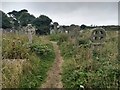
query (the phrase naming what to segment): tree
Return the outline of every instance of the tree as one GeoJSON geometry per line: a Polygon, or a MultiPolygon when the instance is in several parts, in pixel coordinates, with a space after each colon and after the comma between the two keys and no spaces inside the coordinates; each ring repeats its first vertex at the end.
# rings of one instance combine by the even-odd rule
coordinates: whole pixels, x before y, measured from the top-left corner
{"type": "Polygon", "coordinates": [[[81,29],[85,29],[87,26],[83,24],[80,26],[81,29]]]}
{"type": "Polygon", "coordinates": [[[11,17],[16,20],[19,20],[20,15],[23,13],[27,13],[29,12],[25,9],[24,9],[20,11],[16,11],[14,10],[11,12],[6,13],[11,17]]]}
{"type": "Polygon", "coordinates": [[[29,11],[25,9],[18,11],[13,10],[13,11],[8,13],[8,14],[10,17],[14,28],[18,29],[18,27],[23,26],[27,26],[27,24],[31,24],[32,22],[33,20],[34,22],[35,17],[27,12],[29,11]]]}
{"type": "Polygon", "coordinates": [[[0,14],[2,14],[2,28],[6,29],[7,28],[11,28],[12,26],[10,20],[10,18],[6,15],[8,14],[6,14],[2,11],[0,9],[0,14]]]}
{"type": "Polygon", "coordinates": [[[8,14],[11,20],[12,26],[13,28],[18,29],[19,25],[19,21],[18,20],[20,13],[17,11],[14,10],[11,12],[6,13],[8,14]]]}
{"type": "Polygon", "coordinates": [[[22,26],[27,26],[28,24],[32,24],[32,23],[35,19],[35,17],[34,16],[29,14],[30,13],[22,13],[19,18],[20,24],[22,26]]]}
{"type": "MultiPolygon", "coordinates": [[[[52,21],[50,18],[44,15],[41,15],[37,18],[32,15],[29,13],[28,14],[28,10],[25,9],[18,11],[13,10],[12,12],[8,12],[9,17],[7,18],[7,20],[8,22],[5,23],[11,23],[15,30],[19,30],[19,28],[23,26],[28,26],[26,25],[31,24],[37,28],[37,33],[40,34],[50,34],[50,24],[52,21]],[[9,20],[8,19],[9,18],[9,20]]],[[[4,24],[9,27],[10,24],[8,25],[9,24],[4,24]]],[[[7,15],[5,16],[7,17],[7,15]]]]}
{"type": "Polygon", "coordinates": [[[41,15],[33,21],[33,24],[37,29],[36,33],[40,35],[43,34],[45,35],[50,34],[50,24],[52,21],[50,18],[44,15],[41,15]]]}
{"type": "Polygon", "coordinates": [[[58,22],[54,22],[53,25],[58,26],[59,25],[58,22]]]}

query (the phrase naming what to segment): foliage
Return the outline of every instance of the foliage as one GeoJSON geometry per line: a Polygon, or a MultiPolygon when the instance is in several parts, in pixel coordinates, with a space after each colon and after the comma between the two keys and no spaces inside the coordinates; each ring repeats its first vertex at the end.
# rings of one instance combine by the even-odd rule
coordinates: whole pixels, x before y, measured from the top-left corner
{"type": "Polygon", "coordinates": [[[2,24],[2,28],[6,29],[7,28],[11,28],[12,26],[10,20],[10,19],[4,12],[0,11],[1,16],[1,20],[2,20],[0,23],[2,24]]]}
{"type": "Polygon", "coordinates": [[[1,16],[3,16],[2,19],[3,19],[2,22],[3,28],[14,28],[15,30],[19,30],[20,27],[27,26],[27,24],[31,24],[36,27],[37,31],[36,29],[36,34],[41,35],[45,35],[50,34],[50,24],[52,21],[48,16],[42,15],[41,15],[37,18],[33,15],[32,15],[27,11],[29,10],[24,9],[19,11],[12,10],[14,11],[9,12],[6,14],[1,11],[3,15],[1,16]],[[7,15],[8,13],[9,17],[7,15]]]}
{"type": "Polygon", "coordinates": [[[59,34],[51,34],[49,38],[50,38],[51,41],[55,41],[59,44],[67,41],[68,39],[68,35],[63,33],[59,34]]]}
{"type": "Polygon", "coordinates": [[[23,77],[21,79],[20,86],[18,87],[25,88],[31,88],[40,87],[42,83],[45,79],[47,76],[47,72],[52,65],[53,61],[55,57],[54,52],[52,52],[52,55],[48,54],[50,55],[46,57],[46,60],[44,57],[44,61],[42,57],[40,60],[39,56],[38,56],[34,53],[33,52],[29,58],[29,61],[28,62],[24,64],[23,69],[23,75],[22,75],[23,77]]]}
{"type": "Polygon", "coordinates": [[[33,21],[33,24],[37,29],[36,33],[40,35],[42,34],[47,35],[45,34],[50,34],[50,24],[52,21],[50,18],[44,15],[41,15],[33,21]]]}
{"type": "Polygon", "coordinates": [[[5,37],[7,36],[4,37],[2,42],[3,42],[2,46],[3,45],[2,49],[2,53],[3,59],[23,59],[28,58],[29,54],[28,51],[29,53],[29,47],[28,49],[27,44],[25,44],[23,40],[22,41],[18,35],[15,35],[11,34],[10,36],[12,37],[5,37]]]}
{"type": "Polygon", "coordinates": [[[65,42],[63,43],[62,43],[60,47],[62,52],[61,53],[64,58],[72,58],[74,54],[74,50],[75,52],[73,44],[69,43],[71,44],[65,42]]]}
{"type": "Polygon", "coordinates": [[[22,13],[19,18],[21,27],[23,26],[27,26],[28,24],[32,24],[32,23],[35,19],[35,17],[34,16],[29,14],[30,13],[22,13]]]}
{"type": "Polygon", "coordinates": [[[38,43],[40,44],[36,43],[32,43],[34,44],[30,45],[30,48],[32,52],[34,52],[43,59],[44,58],[48,57],[48,56],[53,54],[52,50],[51,48],[50,50],[51,46],[50,44],[45,44],[47,45],[43,44],[38,43]]]}
{"type": "Polygon", "coordinates": [[[60,43],[60,47],[62,55],[64,58],[63,70],[62,77],[63,84],[65,88],[75,88],[79,90],[81,87],[81,85],[84,86],[85,89],[90,88],[88,89],[97,88],[112,88],[118,88],[118,78],[119,74],[118,67],[119,67],[117,63],[118,63],[117,58],[117,36],[116,38],[117,33],[109,32],[109,35],[107,35],[106,43],[102,47],[101,45],[100,50],[93,50],[92,44],[88,41],[89,33],[91,32],[86,31],[84,33],[83,31],[79,44],[80,44],[79,47],[75,48],[76,47],[72,48],[72,43],[68,41],[66,42],[60,43]],[[114,40],[113,38],[114,36],[114,40]],[[114,48],[111,48],[112,47],[114,48]],[[72,54],[69,54],[70,53],[72,54]]]}
{"type": "Polygon", "coordinates": [[[83,24],[80,26],[81,29],[85,29],[87,26],[83,24]]]}
{"type": "Polygon", "coordinates": [[[12,23],[14,28],[18,29],[18,27],[22,26],[20,27],[24,26],[27,26],[27,24],[32,24],[32,22],[35,18],[33,15],[29,14],[27,10],[25,9],[18,11],[13,10],[12,12],[8,12],[9,17],[10,15],[11,21],[12,23]]]}
{"type": "Polygon", "coordinates": [[[50,36],[50,40],[53,41],[54,41],[58,42],[59,41],[59,37],[61,37],[57,34],[51,34],[50,36]]]}
{"type": "Polygon", "coordinates": [[[7,33],[9,34],[3,34],[3,50],[2,54],[5,58],[3,59],[4,63],[3,64],[2,74],[3,84],[3,88],[23,88],[32,88],[39,87],[45,79],[47,75],[47,72],[52,65],[53,62],[55,58],[55,55],[52,44],[49,42],[42,41],[46,39],[46,37],[39,37],[33,36],[33,40],[34,40],[33,44],[29,44],[28,41],[27,36],[25,35],[18,35],[10,33],[11,34],[7,33]],[[14,47],[16,52],[17,52],[21,53],[16,55],[12,53],[14,52],[13,49],[12,51],[13,47],[12,44],[14,40],[14,47]],[[22,53],[23,57],[24,55],[28,54],[27,56],[20,58],[22,53]],[[8,55],[10,55],[12,54],[12,57],[8,57],[8,55]],[[7,53],[6,55],[4,52],[4,50],[7,53]],[[38,53],[39,51],[43,53],[38,53]],[[20,41],[21,43],[18,42],[20,41]],[[37,49],[39,50],[36,50],[37,49]]]}
{"type": "Polygon", "coordinates": [[[89,44],[89,41],[87,40],[82,40],[82,39],[78,41],[79,46],[80,45],[85,44],[89,44]]]}

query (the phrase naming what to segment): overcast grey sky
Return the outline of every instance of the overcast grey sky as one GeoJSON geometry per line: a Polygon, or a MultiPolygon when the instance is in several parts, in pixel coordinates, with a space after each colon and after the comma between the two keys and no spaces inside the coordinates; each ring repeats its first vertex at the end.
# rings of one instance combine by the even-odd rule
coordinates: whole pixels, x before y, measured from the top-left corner
{"type": "Polygon", "coordinates": [[[10,11],[15,10],[27,9],[29,12],[37,17],[42,14],[46,15],[54,21],[52,22],[57,22],[61,25],[68,25],[75,24],[79,25],[84,24],[89,25],[93,24],[94,25],[117,25],[118,23],[118,3],[116,2],[2,2],[2,11],[4,11],[6,13],[10,11]]]}

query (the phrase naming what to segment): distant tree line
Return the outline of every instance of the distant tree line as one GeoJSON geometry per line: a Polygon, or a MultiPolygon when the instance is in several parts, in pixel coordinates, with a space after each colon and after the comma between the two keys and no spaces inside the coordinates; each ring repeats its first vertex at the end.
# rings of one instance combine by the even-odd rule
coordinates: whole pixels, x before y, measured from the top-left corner
{"type": "MultiPolygon", "coordinates": [[[[24,9],[23,10],[17,11],[13,10],[13,11],[7,13],[7,14],[0,10],[0,14],[2,17],[2,21],[0,21],[1,24],[2,22],[2,28],[5,29],[9,28],[10,29],[20,31],[18,30],[22,30],[20,28],[27,26],[28,24],[32,24],[32,27],[33,25],[36,29],[36,34],[41,35],[45,35],[50,34],[50,30],[52,19],[51,20],[48,16],[44,15],[40,15],[39,17],[36,17],[28,12],[28,10],[24,9]]],[[[83,23],[80,27],[81,30],[85,30],[95,28],[99,26],[92,26],[94,25],[88,26],[84,24],[83,23]]],[[[106,27],[108,31],[109,29],[109,27],[117,27],[115,26],[100,26],[106,29],[106,27]]],[[[68,27],[68,26],[63,25],[63,28],[68,27]]],[[[57,21],[56,24],[58,24],[57,21]]],[[[55,24],[54,22],[53,24],[55,24]]]]}
{"type": "Polygon", "coordinates": [[[2,11],[0,11],[0,14],[2,14],[2,28],[5,29],[9,28],[10,29],[20,30],[19,28],[23,27],[24,26],[28,26],[26,25],[31,24],[36,27],[36,34],[49,34],[50,32],[50,25],[52,21],[49,17],[44,15],[40,15],[40,16],[36,18],[36,17],[28,12],[28,10],[24,9],[23,10],[17,11],[13,10],[12,12],[8,12],[7,14],[2,11]]]}

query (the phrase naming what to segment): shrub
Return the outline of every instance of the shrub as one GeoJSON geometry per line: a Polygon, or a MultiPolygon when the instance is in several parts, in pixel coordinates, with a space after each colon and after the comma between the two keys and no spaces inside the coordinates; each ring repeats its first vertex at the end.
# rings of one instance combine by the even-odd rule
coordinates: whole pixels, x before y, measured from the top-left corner
{"type": "Polygon", "coordinates": [[[62,42],[64,42],[68,40],[68,35],[63,33],[61,34],[54,34],[50,35],[50,39],[51,41],[55,41],[58,42],[59,46],[62,42]]]}
{"type": "Polygon", "coordinates": [[[53,54],[53,50],[51,48],[52,45],[48,44],[42,44],[38,43],[34,43],[30,45],[30,47],[31,51],[36,53],[37,55],[43,59],[44,58],[49,56],[53,54]]]}

